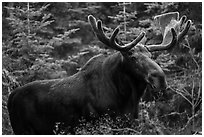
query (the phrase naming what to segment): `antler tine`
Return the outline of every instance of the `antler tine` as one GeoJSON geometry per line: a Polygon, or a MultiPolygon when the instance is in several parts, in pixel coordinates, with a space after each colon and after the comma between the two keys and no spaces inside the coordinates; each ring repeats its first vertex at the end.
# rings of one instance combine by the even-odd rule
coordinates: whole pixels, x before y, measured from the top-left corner
{"type": "Polygon", "coordinates": [[[102,21],[100,20],[97,21],[97,22],[96,24],[96,19],[91,15],[90,16],[89,14],[88,19],[95,33],[99,40],[105,44],[106,45],[116,50],[120,51],[124,51],[124,52],[129,50],[135,46],[136,46],[139,41],[144,37],[145,33],[143,32],[134,40],[130,43],[126,44],[123,46],[119,45],[115,40],[116,37],[120,30],[119,28],[120,26],[117,27],[113,32],[110,38],[107,37],[103,31],[102,25],[102,21]]]}
{"type": "Polygon", "coordinates": [[[139,43],[145,35],[145,32],[141,32],[139,36],[134,40],[130,43],[123,45],[125,46],[120,46],[119,44],[115,42],[115,38],[119,32],[119,25],[114,31],[111,36],[110,39],[111,46],[112,44],[116,50],[122,51],[126,52],[124,51],[129,51],[131,49],[135,46],[138,44],[136,43],[139,43]]]}
{"type": "Polygon", "coordinates": [[[171,28],[172,37],[173,37],[170,43],[169,43],[165,45],[162,44],[158,45],[152,45],[147,47],[150,52],[164,50],[165,50],[172,48],[175,44],[176,46],[177,40],[177,36],[176,32],[174,28],[171,28]]]}
{"type": "Polygon", "coordinates": [[[109,41],[107,37],[104,35],[105,34],[100,31],[98,31],[100,30],[96,27],[100,25],[97,25],[102,21],[98,21],[96,24],[96,19],[91,15],[89,15],[88,18],[89,22],[91,25],[94,32],[98,39],[106,45],[109,45],[109,41]]]}
{"type": "Polygon", "coordinates": [[[180,21],[180,27],[182,27],[187,18],[185,15],[183,15],[180,20],[179,23],[180,21]]]}
{"type": "Polygon", "coordinates": [[[99,19],[99,21],[97,21],[97,26],[99,33],[100,31],[101,37],[103,37],[108,40],[107,41],[106,44],[104,41],[100,41],[102,42],[106,45],[114,49],[119,51],[123,50],[121,46],[120,48],[120,45],[115,42],[115,38],[119,32],[119,27],[116,28],[113,32],[110,38],[107,37],[104,32],[102,27],[102,23],[99,19]]]}
{"type": "Polygon", "coordinates": [[[117,47],[117,50],[125,51],[129,51],[131,49],[135,46],[138,44],[136,43],[139,43],[145,35],[145,32],[141,32],[139,36],[134,40],[130,43],[126,44],[123,46],[121,46],[115,42],[115,38],[119,32],[119,25],[114,31],[111,36],[110,41],[112,44],[113,46],[114,44],[116,49],[117,47]]]}
{"type": "Polygon", "coordinates": [[[145,32],[142,31],[137,38],[130,43],[129,43],[124,46],[126,51],[130,50],[132,48],[136,45],[138,44],[136,43],[138,43],[142,40],[145,35],[145,32]]]}
{"type": "Polygon", "coordinates": [[[183,30],[181,30],[183,31],[179,33],[178,37],[178,41],[179,43],[182,39],[187,33],[192,23],[191,19],[190,21],[189,19],[186,23],[186,24],[183,30]]]}

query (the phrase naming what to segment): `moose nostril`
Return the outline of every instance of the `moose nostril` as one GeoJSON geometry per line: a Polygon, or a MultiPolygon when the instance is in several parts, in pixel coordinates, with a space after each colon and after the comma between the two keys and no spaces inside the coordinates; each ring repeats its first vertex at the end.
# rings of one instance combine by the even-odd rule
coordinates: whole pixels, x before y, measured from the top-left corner
{"type": "Polygon", "coordinates": [[[164,90],[166,90],[168,87],[166,82],[165,79],[160,81],[161,85],[161,88],[164,90]]]}
{"type": "Polygon", "coordinates": [[[157,88],[162,90],[166,90],[168,86],[167,87],[167,83],[164,75],[162,74],[164,73],[153,72],[155,73],[150,74],[148,78],[149,82],[157,88]]]}
{"type": "Polygon", "coordinates": [[[163,90],[167,90],[167,88],[168,88],[165,84],[162,89],[163,90]]]}

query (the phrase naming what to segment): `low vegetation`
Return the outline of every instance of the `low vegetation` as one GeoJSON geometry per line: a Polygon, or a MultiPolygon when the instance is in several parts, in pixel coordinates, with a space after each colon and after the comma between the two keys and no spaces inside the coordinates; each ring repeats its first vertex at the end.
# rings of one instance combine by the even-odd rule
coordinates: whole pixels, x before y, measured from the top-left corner
{"type": "MultiPolygon", "coordinates": [[[[115,117],[117,118],[111,120],[110,116],[105,114],[96,121],[87,121],[82,118],[79,126],[75,129],[75,133],[80,135],[105,134],[116,135],[120,134],[157,135],[183,135],[202,134],[202,37],[202,13],[198,14],[202,8],[202,3],[176,3],[172,3],[72,3],[3,3],[3,13],[2,22],[3,26],[2,59],[2,135],[9,135],[14,134],[10,125],[6,104],[9,95],[15,88],[35,80],[46,79],[61,78],[69,76],[75,73],[92,57],[100,53],[105,54],[110,54],[115,51],[106,48],[99,42],[95,38],[88,23],[86,18],[89,14],[93,14],[105,21],[111,28],[106,28],[107,35],[120,23],[122,27],[126,22],[128,27],[120,30],[126,32],[126,36],[120,35],[119,39],[125,42],[129,41],[143,29],[147,34],[147,39],[146,43],[158,43],[162,41],[160,31],[154,24],[152,17],[158,14],[178,10],[182,15],[184,14],[194,22],[186,38],[171,52],[157,52],[153,54],[153,57],[163,69],[165,71],[168,83],[168,88],[165,92],[155,93],[148,90],[140,102],[140,108],[139,119],[131,120],[128,115],[115,117]],[[127,17],[125,21],[123,14],[127,17]],[[192,4],[196,7],[192,9],[192,4]]],[[[64,127],[62,123],[56,123],[55,134],[69,134],[68,127],[64,127]]]]}

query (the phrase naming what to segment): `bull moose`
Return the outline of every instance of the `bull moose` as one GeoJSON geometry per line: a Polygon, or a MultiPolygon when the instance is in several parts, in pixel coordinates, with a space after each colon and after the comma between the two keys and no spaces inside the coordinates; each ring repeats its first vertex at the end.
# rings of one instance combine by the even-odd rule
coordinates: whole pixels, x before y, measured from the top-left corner
{"type": "Polygon", "coordinates": [[[61,122],[68,126],[70,126],[72,130],[76,127],[80,118],[83,117],[88,119],[92,113],[96,117],[106,113],[114,116],[126,114],[130,114],[130,118],[138,118],[138,104],[148,85],[149,85],[156,90],[162,90],[166,88],[167,84],[165,79],[165,75],[161,68],[156,62],[151,59],[151,52],[156,51],[166,50],[171,48],[178,43],[178,41],[184,37],[188,31],[191,24],[191,20],[185,21],[187,17],[183,17],[178,21],[186,24],[183,29],[176,32],[175,26],[169,29],[171,37],[170,41],[167,42],[165,37],[161,45],[142,45],[140,42],[146,34],[142,31],[137,38],[128,44],[121,45],[116,42],[116,37],[119,32],[119,26],[115,29],[110,37],[107,37],[104,33],[101,20],[96,21],[96,19],[91,15],[89,15],[88,20],[98,39],[107,46],[117,51],[110,55],[106,55],[100,54],[91,58],[76,74],[62,79],[44,80],[35,81],[18,88],[11,93],[8,100],[8,108],[11,125],[15,134],[54,134],[53,130],[56,122],[61,122]]]}

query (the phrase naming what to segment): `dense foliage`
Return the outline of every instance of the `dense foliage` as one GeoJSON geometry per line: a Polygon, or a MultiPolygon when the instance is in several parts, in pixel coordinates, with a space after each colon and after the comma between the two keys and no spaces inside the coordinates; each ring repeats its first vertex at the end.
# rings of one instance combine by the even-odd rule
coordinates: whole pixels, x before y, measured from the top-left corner
{"type": "MultiPolygon", "coordinates": [[[[193,24],[186,38],[171,52],[159,52],[153,53],[154,58],[160,65],[166,73],[169,87],[165,93],[153,93],[149,91],[145,94],[140,104],[140,118],[133,121],[129,119],[128,115],[119,117],[112,119],[107,115],[105,115],[95,122],[88,122],[81,118],[81,124],[76,129],[76,134],[199,134],[202,130],[202,112],[201,108],[202,100],[202,86],[201,82],[202,76],[202,56],[201,52],[202,48],[202,3],[183,3],[169,2],[163,3],[159,2],[149,3],[105,3],[99,2],[85,3],[81,2],[69,3],[14,3],[2,3],[2,63],[2,130],[3,134],[13,134],[9,121],[7,109],[6,107],[8,96],[15,88],[35,80],[61,78],[69,76],[75,73],[92,57],[100,53],[107,55],[115,51],[108,49],[96,39],[87,20],[89,13],[102,20],[106,27],[106,32],[108,36],[116,26],[121,25],[121,32],[118,38],[122,43],[127,43],[137,36],[141,30],[146,31],[146,37],[145,44],[156,44],[162,41],[161,33],[154,23],[153,18],[156,15],[172,11],[177,11],[182,15],[187,15],[188,19],[192,20],[193,24]]],[[[63,127],[63,123],[56,123],[56,134],[68,134],[67,127],[63,127]]]]}

